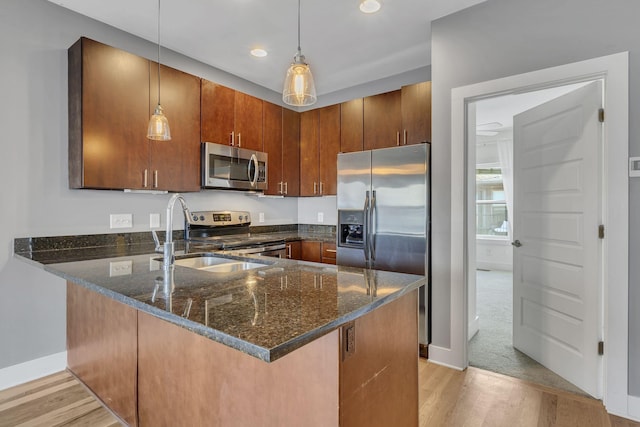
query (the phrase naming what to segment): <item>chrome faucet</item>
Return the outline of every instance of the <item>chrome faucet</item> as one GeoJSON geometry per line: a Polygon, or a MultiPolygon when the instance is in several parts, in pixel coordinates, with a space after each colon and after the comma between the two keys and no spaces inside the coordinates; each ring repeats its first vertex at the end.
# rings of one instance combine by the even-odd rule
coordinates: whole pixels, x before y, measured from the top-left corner
{"type": "MultiPolygon", "coordinates": [[[[173,233],[173,210],[176,200],[180,201],[184,215],[187,220],[190,216],[190,213],[185,200],[181,194],[177,193],[170,198],[167,206],[166,223],[166,233],[165,242],[162,248],[163,258],[163,270],[167,272],[173,269],[175,258],[175,249],[172,235],[173,233]]],[[[152,232],[154,239],[156,242],[156,252],[160,249],[159,241],[156,234],[152,232]]]]}

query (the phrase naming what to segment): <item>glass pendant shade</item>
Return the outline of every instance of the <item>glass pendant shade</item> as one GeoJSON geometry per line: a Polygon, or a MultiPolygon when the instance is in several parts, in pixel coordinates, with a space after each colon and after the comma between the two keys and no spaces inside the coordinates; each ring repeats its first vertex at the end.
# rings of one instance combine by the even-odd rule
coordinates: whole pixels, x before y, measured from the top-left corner
{"type": "Polygon", "coordinates": [[[154,113],[151,117],[148,126],[147,138],[153,140],[164,141],[171,140],[171,135],[168,121],[166,117],[163,113],[162,106],[158,104],[155,109],[154,113]]]}
{"type": "Polygon", "coordinates": [[[304,56],[298,53],[287,72],[284,85],[283,96],[283,102],[289,105],[296,106],[308,106],[314,104],[317,99],[314,81],[309,65],[304,62],[304,56]]]}

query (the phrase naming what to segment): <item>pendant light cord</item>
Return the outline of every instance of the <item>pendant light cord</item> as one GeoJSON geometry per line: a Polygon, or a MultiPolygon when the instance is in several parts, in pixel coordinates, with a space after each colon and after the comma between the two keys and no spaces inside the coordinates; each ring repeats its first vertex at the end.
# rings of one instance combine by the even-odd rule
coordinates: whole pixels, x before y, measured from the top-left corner
{"type": "Polygon", "coordinates": [[[300,56],[301,52],[300,31],[300,6],[301,0],[298,0],[298,53],[300,56]]]}
{"type": "Polygon", "coordinates": [[[157,29],[158,35],[157,33],[158,47],[158,105],[160,105],[160,52],[161,51],[160,44],[160,25],[161,19],[160,21],[161,11],[161,0],[158,0],[158,18],[157,29]]]}

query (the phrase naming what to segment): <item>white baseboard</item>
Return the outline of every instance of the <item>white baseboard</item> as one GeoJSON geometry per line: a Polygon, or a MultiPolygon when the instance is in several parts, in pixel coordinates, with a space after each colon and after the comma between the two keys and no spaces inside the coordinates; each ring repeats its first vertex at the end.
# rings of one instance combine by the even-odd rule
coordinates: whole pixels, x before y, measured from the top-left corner
{"type": "Polygon", "coordinates": [[[456,356],[452,353],[451,349],[432,345],[429,345],[428,353],[429,357],[428,359],[430,362],[454,369],[459,370],[464,370],[464,367],[458,366],[451,360],[452,356],[456,356]]]}
{"type": "Polygon", "coordinates": [[[0,369],[0,390],[1,390],[55,373],[65,370],[67,366],[67,352],[65,351],[15,365],[0,369]]]}
{"type": "Polygon", "coordinates": [[[635,421],[640,421],[640,397],[628,395],[628,414],[627,418],[629,418],[635,421]]]}

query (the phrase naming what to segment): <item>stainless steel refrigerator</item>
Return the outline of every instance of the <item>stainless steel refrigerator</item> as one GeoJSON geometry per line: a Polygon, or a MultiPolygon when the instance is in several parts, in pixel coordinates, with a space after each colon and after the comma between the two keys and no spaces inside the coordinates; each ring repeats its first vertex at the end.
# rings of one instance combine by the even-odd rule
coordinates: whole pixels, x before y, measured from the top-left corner
{"type": "Polygon", "coordinates": [[[430,143],[419,144],[342,154],[338,154],[338,178],[337,201],[338,215],[337,264],[416,274],[427,276],[428,285],[420,289],[420,314],[419,337],[421,352],[426,351],[430,336],[429,319],[429,305],[430,283],[429,277],[430,195],[430,143]]]}

